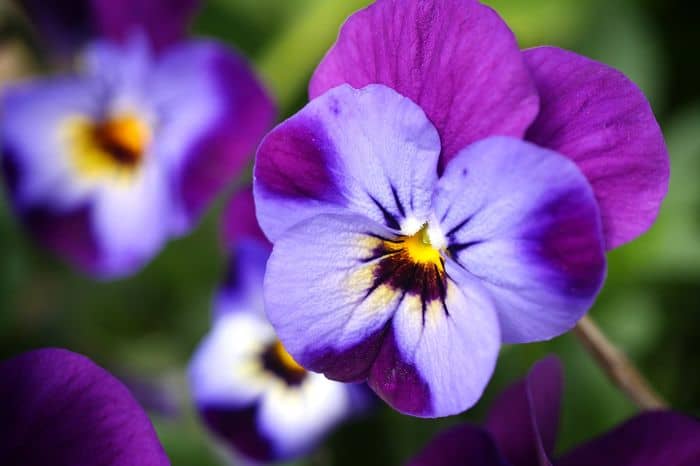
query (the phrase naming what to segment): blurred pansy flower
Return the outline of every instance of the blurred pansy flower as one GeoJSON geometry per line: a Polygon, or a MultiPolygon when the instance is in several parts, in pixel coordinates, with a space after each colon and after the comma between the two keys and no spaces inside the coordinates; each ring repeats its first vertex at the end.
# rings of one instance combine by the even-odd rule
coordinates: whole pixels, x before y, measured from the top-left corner
{"type": "Polygon", "coordinates": [[[110,374],[85,357],[63,349],[42,349],[29,352],[0,363],[0,464],[7,466],[90,466],[94,465],[115,466],[166,466],[170,464],[148,417],[124,385],[110,374]]]}
{"type": "Polygon", "coordinates": [[[157,254],[167,239],[188,233],[213,198],[248,161],[251,153],[269,125],[273,115],[273,106],[245,61],[220,44],[202,41],[185,42],[155,57],[143,36],[136,36],[124,46],[109,42],[93,43],[86,55],[82,74],[19,83],[3,94],[1,132],[4,170],[13,206],[31,231],[40,241],[86,272],[106,279],[134,272],[157,254]]]}
{"type": "Polygon", "coordinates": [[[45,45],[54,52],[66,56],[79,52],[90,40],[103,39],[120,42],[125,42],[132,33],[139,31],[147,35],[154,49],[159,51],[184,38],[189,21],[199,4],[200,0],[17,0],[31,23],[35,26],[45,45]]]}
{"type": "Polygon", "coordinates": [[[315,72],[310,87],[312,102],[269,134],[258,149],[255,171],[256,208],[262,228],[274,245],[265,280],[266,312],[285,347],[302,366],[341,381],[367,381],[395,409],[415,416],[433,417],[460,413],[478,400],[492,373],[501,343],[522,343],[549,339],[570,330],[593,303],[605,276],[605,251],[632,239],[651,225],[668,185],[668,158],[661,131],[643,94],[621,73],[576,54],[550,47],[520,52],[511,31],[492,9],[470,0],[382,0],[348,18],[336,43],[315,72]]]}
{"type": "Polygon", "coordinates": [[[465,424],[454,427],[438,435],[419,455],[409,462],[409,466],[461,466],[467,464],[474,466],[687,466],[700,464],[700,421],[681,414],[669,411],[647,412],[639,415],[608,432],[552,460],[557,435],[562,387],[562,373],[559,361],[554,357],[548,357],[536,364],[524,380],[509,387],[494,403],[484,427],[465,424]]]}
{"type": "Polygon", "coordinates": [[[225,236],[230,239],[232,257],[227,277],[215,298],[213,327],[196,351],[190,364],[189,373],[191,392],[203,421],[219,440],[233,452],[255,462],[287,461],[311,451],[339,422],[364,409],[370,401],[363,387],[331,381],[320,374],[308,372],[293,359],[277,338],[264,313],[262,295],[264,270],[270,249],[255,220],[252,194],[249,189],[234,197],[224,217],[225,236]]]}

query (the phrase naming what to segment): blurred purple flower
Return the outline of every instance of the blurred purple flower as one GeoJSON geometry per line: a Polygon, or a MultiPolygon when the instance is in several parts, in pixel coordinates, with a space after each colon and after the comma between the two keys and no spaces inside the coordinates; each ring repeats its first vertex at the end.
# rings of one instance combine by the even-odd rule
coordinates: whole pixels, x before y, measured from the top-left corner
{"type": "Polygon", "coordinates": [[[592,305],[605,277],[605,250],[638,236],[653,221],[668,184],[668,159],[662,135],[644,95],[621,73],[577,55],[551,47],[520,52],[511,31],[492,9],[470,0],[382,0],[348,18],[335,45],[317,69],[310,85],[311,103],[270,133],[258,149],[255,171],[255,193],[258,218],[266,235],[274,244],[265,282],[266,311],[281,340],[300,365],[339,381],[367,381],[395,409],[411,415],[433,417],[459,413],[477,402],[493,371],[500,344],[546,340],[570,330],[592,305]]]}
{"type": "Polygon", "coordinates": [[[83,356],[62,349],[44,349],[29,352],[0,363],[0,464],[7,466],[94,466],[169,466],[168,459],[147,416],[124,385],[106,371],[83,356]]]}
{"type": "Polygon", "coordinates": [[[125,46],[105,41],[92,44],[85,57],[85,70],[80,74],[19,84],[7,90],[2,103],[3,117],[0,127],[2,140],[3,166],[13,206],[38,240],[89,274],[108,279],[133,273],[158,253],[167,239],[188,233],[217,193],[246,165],[252,152],[273,118],[273,105],[246,62],[223,46],[212,42],[194,41],[175,46],[155,58],[143,37],[135,37],[125,46]]]}
{"type": "Polygon", "coordinates": [[[690,466],[700,464],[700,421],[684,415],[668,411],[647,412],[639,415],[601,436],[561,456],[552,461],[558,427],[562,384],[562,370],[557,357],[548,357],[536,364],[525,379],[509,387],[494,403],[484,427],[462,424],[439,434],[419,455],[409,462],[409,466],[461,466],[467,464],[475,466],[615,466],[690,466]]]}
{"type": "Polygon", "coordinates": [[[325,436],[340,422],[361,411],[369,404],[365,387],[330,381],[322,375],[309,372],[297,364],[281,344],[265,317],[262,296],[263,274],[271,247],[255,222],[252,194],[248,189],[235,196],[224,218],[224,234],[229,242],[232,256],[228,274],[215,299],[213,327],[197,349],[190,364],[189,373],[191,392],[203,421],[216,437],[235,453],[257,462],[285,461],[306,454],[320,443],[325,436]]]}
{"type": "Polygon", "coordinates": [[[122,42],[126,42],[131,35],[136,32],[146,34],[155,51],[160,51],[184,38],[189,21],[199,4],[200,0],[16,0],[39,32],[47,47],[61,55],[71,55],[77,53],[91,40],[100,39],[122,42]]]}

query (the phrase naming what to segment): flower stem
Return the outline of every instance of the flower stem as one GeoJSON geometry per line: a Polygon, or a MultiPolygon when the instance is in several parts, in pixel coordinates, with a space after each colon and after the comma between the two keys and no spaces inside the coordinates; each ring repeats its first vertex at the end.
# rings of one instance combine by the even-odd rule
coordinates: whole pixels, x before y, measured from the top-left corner
{"type": "Polygon", "coordinates": [[[593,320],[585,315],[579,322],[574,331],[586,349],[603,369],[610,380],[642,410],[664,409],[668,407],[667,403],[656,393],[630,360],[625,353],[618,349],[602,332],[593,320]]]}

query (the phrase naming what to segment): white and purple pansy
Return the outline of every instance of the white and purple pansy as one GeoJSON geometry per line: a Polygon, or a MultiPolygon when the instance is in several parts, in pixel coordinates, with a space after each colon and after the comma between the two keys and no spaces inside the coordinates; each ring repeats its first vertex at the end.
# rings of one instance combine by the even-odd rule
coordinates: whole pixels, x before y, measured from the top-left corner
{"type": "Polygon", "coordinates": [[[508,387],[496,400],[483,427],[469,424],[458,425],[439,434],[415,457],[409,462],[408,466],[559,466],[689,466],[700,464],[700,420],[672,411],[653,411],[640,414],[604,434],[561,455],[554,456],[559,424],[563,380],[561,366],[557,358],[551,356],[536,363],[525,378],[508,387]]]}
{"type": "Polygon", "coordinates": [[[340,381],[365,381],[397,411],[423,417],[446,416],[464,411],[479,399],[492,373],[501,343],[521,343],[550,339],[571,329],[592,305],[605,277],[605,251],[642,233],[653,221],[668,184],[668,160],[661,132],[642,93],[621,73],[571,53],[551,48],[520,52],[510,30],[492,10],[472,0],[381,0],[347,20],[337,42],[316,71],[311,83],[312,102],[269,134],[258,149],[254,182],[257,213],[262,229],[274,245],[265,280],[265,306],[269,318],[289,353],[304,367],[340,381]]]}
{"type": "Polygon", "coordinates": [[[85,357],[62,349],[40,349],[20,355],[0,363],[0,459],[2,466],[95,466],[169,466],[169,462],[148,417],[126,387],[109,373],[85,357]]]}
{"type": "Polygon", "coordinates": [[[124,45],[112,42],[94,42],[86,52],[82,73],[21,83],[10,88],[3,96],[1,130],[3,159],[2,164],[13,208],[38,240],[89,274],[106,279],[132,273],[154,257],[168,239],[188,232],[214,197],[248,161],[251,152],[272,121],[273,106],[245,61],[219,43],[201,41],[184,42],[154,56],[146,37],[137,35],[124,45]]]}
{"type": "Polygon", "coordinates": [[[252,193],[248,190],[240,193],[233,199],[224,220],[225,237],[229,238],[232,257],[226,280],[215,298],[213,326],[195,353],[189,367],[190,388],[202,420],[217,438],[233,453],[255,462],[268,462],[289,460],[310,452],[340,422],[361,411],[370,399],[362,386],[345,384],[329,380],[322,375],[306,371],[285,350],[265,316],[263,308],[262,289],[265,266],[271,248],[255,223],[252,193]]]}

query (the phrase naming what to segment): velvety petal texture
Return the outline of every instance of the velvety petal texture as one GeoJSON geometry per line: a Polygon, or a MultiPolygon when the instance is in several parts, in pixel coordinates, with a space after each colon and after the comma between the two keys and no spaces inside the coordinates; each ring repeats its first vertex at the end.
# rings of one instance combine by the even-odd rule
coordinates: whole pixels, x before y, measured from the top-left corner
{"type": "Polygon", "coordinates": [[[512,32],[493,10],[473,0],[380,0],[351,16],[342,27],[338,40],[318,67],[312,78],[309,92],[312,99],[345,82],[358,89],[372,83],[384,84],[411,99],[421,107],[438,130],[442,144],[442,167],[466,145],[492,135],[522,136],[537,114],[538,96],[512,32]]]}
{"type": "Polygon", "coordinates": [[[249,160],[254,147],[272,119],[273,106],[245,62],[222,46],[211,42],[194,42],[174,47],[156,58],[145,38],[137,36],[125,45],[103,42],[93,44],[85,56],[86,69],[78,76],[41,80],[15,85],[4,94],[1,129],[4,170],[14,209],[40,241],[87,273],[100,278],[111,278],[132,274],[155,256],[169,238],[185,234],[193,228],[207,206],[249,160]]]}
{"type": "Polygon", "coordinates": [[[481,428],[470,425],[464,424],[445,431],[436,436],[418,455],[408,462],[408,466],[461,466],[465,465],[474,466],[513,466],[504,460],[498,448],[489,434],[481,428]]]}
{"type": "Polygon", "coordinates": [[[0,428],[0,464],[11,466],[92,466],[98,464],[106,466],[168,466],[169,462],[147,416],[123,384],[85,357],[65,350],[55,349],[42,349],[23,354],[0,364],[0,428]]]}
{"type": "Polygon", "coordinates": [[[679,413],[658,411],[641,414],[609,432],[577,448],[563,456],[556,464],[562,466],[692,466],[700,464],[700,420],[679,413]]]}
{"type": "Polygon", "coordinates": [[[470,275],[480,280],[489,291],[497,310],[504,342],[516,343],[549,339],[570,329],[591,306],[603,282],[605,271],[605,260],[598,208],[589,185],[574,164],[559,154],[513,138],[495,137],[473,144],[460,153],[448,166],[438,184],[434,200],[435,212],[445,235],[450,258],[470,275]]]}
{"type": "Polygon", "coordinates": [[[663,136],[648,101],[638,87],[619,71],[574,53],[553,47],[541,47],[524,51],[524,55],[540,96],[540,113],[526,134],[528,140],[557,151],[573,160],[584,174],[592,186],[601,212],[607,248],[611,249],[630,241],[646,231],[653,223],[668,189],[669,175],[669,159],[663,136]]]}
{"type": "Polygon", "coordinates": [[[563,384],[563,374],[561,364],[555,356],[549,356],[534,365],[525,379],[510,386],[497,398],[490,410],[485,428],[490,432],[503,455],[511,466],[551,466],[549,458],[554,451],[559,424],[559,417],[563,384]]]}
{"type": "Polygon", "coordinates": [[[258,217],[262,228],[270,240],[275,241],[290,227],[315,215],[337,212],[361,213],[389,228],[399,230],[404,220],[412,216],[425,217],[429,211],[432,191],[437,178],[436,168],[440,149],[439,136],[420,108],[411,101],[385,86],[371,85],[359,90],[343,85],[312,101],[298,113],[280,125],[266,137],[257,152],[255,171],[255,194],[258,217]]]}

